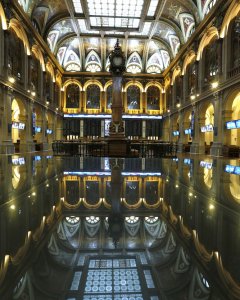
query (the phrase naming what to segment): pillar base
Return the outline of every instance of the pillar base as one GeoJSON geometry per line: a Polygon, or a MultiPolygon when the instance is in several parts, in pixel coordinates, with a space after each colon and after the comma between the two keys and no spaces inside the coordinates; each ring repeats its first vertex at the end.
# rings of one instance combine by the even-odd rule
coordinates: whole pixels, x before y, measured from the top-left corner
{"type": "Polygon", "coordinates": [[[184,146],[183,148],[184,144],[182,143],[178,143],[177,146],[177,153],[183,153],[184,151],[184,146]]]}
{"type": "Polygon", "coordinates": [[[14,154],[15,151],[14,146],[11,140],[6,140],[8,141],[2,141],[2,144],[0,146],[0,153],[3,154],[14,154]]]}
{"type": "Polygon", "coordinates": [[[28,142],[21,144],[20,142],[20,151],[21,153],[28,152],[34,152],[35,150],[35,143],[31,141],[32,142],[28,142]]]}
{"type": "Polygon", "coordinates": [[[191,147],[190,148],[190,154],[205,154],[205,145],[199,145],[199,143],[192,143],[191,147]]]}
{"type": "Polygon", "coordinates": [[[214,142],[211,147],[210,151],[210,155],[215,156],[222,156],[222,143],[216,142],[214,142]]]}

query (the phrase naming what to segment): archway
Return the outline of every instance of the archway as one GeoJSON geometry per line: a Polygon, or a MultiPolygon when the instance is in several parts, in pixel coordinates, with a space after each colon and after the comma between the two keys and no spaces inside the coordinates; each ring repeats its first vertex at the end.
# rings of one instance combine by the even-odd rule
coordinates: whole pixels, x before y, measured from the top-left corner
{"type": "Polygon", "coordinates": [[[214,136],[213,132],[214,118],[214,108],[213,104],[209,101],[209,102],[203,104],[200,108],[201,113],[200,114],[199,122],[200,132],[199,139],[199,143],[204,145],[205,147],[205,154],[209,154],[210,152],[210,148],[213,142],[213,138],[214,136]]]}
{"type": "Polygon", "coordinates": [[[226,123],[224,127],[225,129],[224,140],[224,144],[230,146],[228,145],[240,146],[240,122],[238,121],[240,118],[240,92],[235,92],[233,93],[227,98],[223,118],[226,123]]]}
{"type": "Polygon", "coordinates": [[[16,152],[20,152],[20,143],[23,144],[26,142],[26,128],[25,130],[26,125],[25,120],[26,122],[26,111],[24,105],[21,101],[17,99],[13,99],[11,108],[12,110],[12,141],[14,145],[15,151],[16,152]]]}

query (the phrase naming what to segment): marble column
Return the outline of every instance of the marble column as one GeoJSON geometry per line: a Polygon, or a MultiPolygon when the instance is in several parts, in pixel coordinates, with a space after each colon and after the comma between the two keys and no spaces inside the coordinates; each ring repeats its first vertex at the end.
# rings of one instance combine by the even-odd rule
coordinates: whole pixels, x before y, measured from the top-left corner
{"type": "Polygon", "coordinates": [[[201,126],[204,126],[205,124],[205,117],[203,118],[198,117],[200,113],[199,111],[199,107],[197,106],[196,106],[193,108],[194,112],[194,119],[195,117],[194,126],[194,135],[191,147],[190,148],[190,153],[193,154],[204,154],[205,152],[205,140],[204,133],[201,132],[201,126]]]}
{"type": "Polygon", "coordinates": [[[0,153],[5,154],[10,154],[14,153],[14,146],[12,140],[12,107],[11,109],[12,103],[12,98],[13,98],[11,90],[6,87],[3,90],[3,92],[1,102],[1,108],[0,113],[4,117],[1,117],[2,127],[2,142],[0,148],[0,153]]]}

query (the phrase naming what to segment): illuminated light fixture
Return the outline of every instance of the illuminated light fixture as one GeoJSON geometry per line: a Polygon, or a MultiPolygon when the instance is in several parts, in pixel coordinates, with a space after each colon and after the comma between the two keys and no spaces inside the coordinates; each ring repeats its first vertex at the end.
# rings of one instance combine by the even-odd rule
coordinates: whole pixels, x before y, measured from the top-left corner
{"type": "Polygon", "coordinates": [[[192,100],[193,100],[197,97],[195,95],[191,95],[190,98],[192,100]]]}
{"type": "Polygon", "coordinates": [[[63,88],[62,86],[61,91],[64,91],[64,87],[63,88]]]}
{"type": "Polygon", "coordinates": [[[194,195],[193,194],[191,191],[189,194],[190,197],[194,195]]]}
{"type": "Polygon", "coordinates": [[[179,185],[175,185],[176,188],[179,188],[179,185]]]}
{"type": "Polygon", "coordinates": [[[8,79],[10,83],[15,83],[15,78],[13,77],[9,77],[8,79]]]}
{"type": "Polygon", "coordinates": [[[213,82],[212,81],[211,85],[213,89],[217,88],[219,84],[219,82],[217,81],[213,82]]]}
{"type": "Polygon", "coordinates": [[[32,196],[36,196],[36,192],[34,192],[33,191],[32,196]]]}
{"type": "Polygon", "coordinates": [[[13,203],[10,207],[11,210],[15,210],[16,207],[13,203]]]}
{"type": "Polygon", "coordinates": [[[46,105],[49,105],[49,101],[46,101],[46,105]]]}
{"type": "Polygon", "coordinates": [[[56,111],[60,110],[58,109],[60,108],[56,107],[56,111]]]}
{"type": "Polygon", "coordinates": [[[32,92],[28,89],[27,92],[30,93],[32,92]]]}
{"type": "Polygon", "coordinates": [[[199,94],[195,95],[198,97],[199,97],[199,94]]]}
{"type": "Polygon", "coordinates": [[[168,109],[167,111],[169,114],[170,110],[170,109],[168,109]]]}
{"type": "Polygon", "coordinates": [[[33,90],[31,93],[32,96],[35,96],[36,94],[35,90],[34,92],[33,90]]]}
{"type": "Polygon", "coordinates": [[[216,207],[212,204],[210,204],[209,207],[210,210],[214,210],[215,208],[216,207]]]}
{"type": "Polygon", "coordinates": [[[46,187],[49,187],[49,184],[46,184],[46,187]]]}
{"type": "Polygon", "coordinates": [[[176,107],[178,108],[182,105],[180,103],[177,103],[176,107]]]}

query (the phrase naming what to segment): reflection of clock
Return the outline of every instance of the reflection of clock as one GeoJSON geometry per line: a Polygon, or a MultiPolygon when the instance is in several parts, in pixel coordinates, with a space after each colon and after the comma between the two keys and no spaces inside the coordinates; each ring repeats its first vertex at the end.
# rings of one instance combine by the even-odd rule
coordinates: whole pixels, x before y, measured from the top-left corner
{"type": "Polygon", "coordinates": [[[114,56],[113,59],[113,64],[116,66],[121,66],[123,62],[123,60],[122,56],[114,56]]]}

